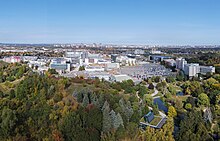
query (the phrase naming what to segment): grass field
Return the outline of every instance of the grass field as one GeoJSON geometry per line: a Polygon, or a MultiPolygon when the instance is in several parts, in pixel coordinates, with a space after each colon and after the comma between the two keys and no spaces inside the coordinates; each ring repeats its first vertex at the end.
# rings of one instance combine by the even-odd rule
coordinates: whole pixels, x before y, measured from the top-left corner
{"type": "Polygon", "coordinates": [[[7,82],[9,81],[2,83],[0,83],[0,90],[5,93],[9,93],[11,89],[15,88],[25,77],[23,75],[23,77],[12,82],[7,82]]]}
{"type": "Polygon", "coordinates": [[[160,122],[162,118],[160,117],[154,117],[154,118],[150,123],[151,125],[155,125],[155,126],[160,122]]]}

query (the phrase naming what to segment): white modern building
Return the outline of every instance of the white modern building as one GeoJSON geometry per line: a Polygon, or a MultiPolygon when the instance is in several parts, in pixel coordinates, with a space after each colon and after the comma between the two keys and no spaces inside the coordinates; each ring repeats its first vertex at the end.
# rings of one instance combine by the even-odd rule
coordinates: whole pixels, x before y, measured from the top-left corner
{"type": "Polygon", "coordinates": [[[53,69],[54,69],[61,74],[62,73],[66,71],[67,71],[68,65],[66,64],[68,64],[66,60],[62,58],[54,58],[56,59],[52,59],[50,64],[50,68],[53,69]]]}
{"type": "Polygon", "coordinates": [[[122,75],[111,75],[110,77],[110,81],[115,82],[120,82],[124,81],[132,79],[131,80],[133,79],[129,76],[124,74],[120,74],[122,75]]]}
{"type": "Polygon", "coordinates": [[[76,51],[72,52],[67,52],[65,53],[65,57],[70,58],[81,58],[81,57],[83,53],[84,52],[79,51],[76,51]]]}
{"type": "Polygon", "coordinates": [[[182,70],[184,70],[184,66],[188,63],[187,62],[184,58],[177,58],[176,61],[176,68],[182,70]]]}
{"type": "Polygon", "coordinates": [[[191,63],[193,64],[187,64],[187,61],[183,58],[177,58],[176,61],[176,68],[184,71],[184,73],[190,77],[196,76],[200,73],[203,74],[205,74],[209,72],[211,73],[215,73],[215,67],[211,66],[199,66],[201,65],[194,63],[195,64],[191,63]]]}
{"type": "Polygon", "coordinates": [[[202,74],[211,73],[215,73],[215,67],[211,66],[200,66],[200,73],[202,74]]]}
{"type": "Polygon", "coordinates": [[[103,79],[107,81],[110,81],[110,76],[112,76],[108,73],[104,72],[89,72],[88,75],[89,75],[88,78],[93,78],[91,79],[95,78],[99,78],[101,81],[103,79]]]}
{"type": "Polygon", "coordinates": [[[164,59],[165,64],[169,65],[167,66],[172,66],[172,67],[176,66],[176,61],[173,59],[164,59]]]}
{"type": "Polygon", "coordinates": [[[134,54],[138,55],[142,55],[145,54],[145,51],[141,49],[136,49],[134,52],[134,54]]]}
{"type": "Polygon", "coordinates": [[[36,56],[23,56],[22,59],[24,62],[35,61],[37,61],[38,57],[36,56]]]}
{"type": "Polygon", "coordinates": [[[184,67],[184,72],[187,76],[191,77],[199,75],[197,74],[200,73],[200,68],[199,64],[185,64],[184,67]]]}
{"type": "Polygon", "coordinates": [[[101,55],[99,54],[92,54],[86,51],[75,51],[71,52],[67,52],[65,53],[65,57],[69,60],[70,60],[71,63],[77,65],[84,65],[97,64],[100,59],[101,61],[101,55]]]}
{"type": "Polygon", "coordinates": [[[106,70],[119,69],[120,68],[120,64],[118,63],[110,63],[106,64],[105,68],[106,70]]]}
{"type": "Polygon", "coordinates": [[[120,63],[120,65],[128,66],[132,66],[136,65],[136,59],[134,58],[130,58],[126,56],[120,56],[116,58],[116,61],[120,63]]]}
{"type": "Polygon", "coordinates": [[[87,66],[86,68],[85,66],[85,71],[91,72],[95,72],[104,71],[105,69],[101,67],[93,66],[87,66]]]}

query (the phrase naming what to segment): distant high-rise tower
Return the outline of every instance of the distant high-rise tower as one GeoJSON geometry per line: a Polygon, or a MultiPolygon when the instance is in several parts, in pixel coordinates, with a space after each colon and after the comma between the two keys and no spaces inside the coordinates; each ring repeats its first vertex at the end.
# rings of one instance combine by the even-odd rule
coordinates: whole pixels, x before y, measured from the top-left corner
{"type": "Polygon", "coordinates": [[[184,58],[177,58],[176,61],[176,68],[182,70],[184,70],[184,66],[188,63],[187,62],[184,58]]]}

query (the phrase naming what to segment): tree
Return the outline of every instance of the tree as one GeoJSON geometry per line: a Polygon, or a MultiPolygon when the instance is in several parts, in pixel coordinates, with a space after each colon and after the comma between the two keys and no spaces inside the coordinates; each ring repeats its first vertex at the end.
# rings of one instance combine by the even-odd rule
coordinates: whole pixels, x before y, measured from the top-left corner
{"type": "Polygon", "coordinates": [[[52,75],[53,74],[58,74],[58,72],[54,69],[48,69],[48,73],[52,75]]]}
{"type": "Polygon", "coordinates": [[[185,108],[187,110],[191,110],[192,109],[192,105],[190,103],[186,103],[185,108]]]}
{"type": "Polygon", "coordinates": [[[205,87],[210,88],[213,86],[211,85],[218,83],[218,81],[217,80],[213,78],[210,78],[204,81],[204,83],[205,87]]]}
{"type": "Polygon", "coordinates": [[[154,80],[156,83],[160,82],[161,77],[160,76],[156,76],[154,79],[154,80]]]}
{"type": "Polygon", "coordinates": [[[196,106],[196,101],[194,97],[188,97],[186,101],[186,102],[191,104],[193,108],[194,107],[196,106]]]}
{"type": "Polygon", "coordinates": [[[85,66],[80,66],[79,69],[79,71],[81,71],[85,70],[85,66]]]}
{"type": "Polygon", "coordinates": [[[100,103],[96,95],[97,94],[91,94],[91,103],[95,105],[96,107],[101,108],[100,103]]]}
{"type": "Polygon", "coordinates": [[[153,83],[150,83],[148,87],[150,89],[154,89],[154,87],[153,83]]]}
{"type": "Polygon", "coordinates": [[[188,115],[185,115],[183,120],[181,120],[180,125],[180,129],[177,134],[176,136],[176,140],[181,141],[190,141],[194,140],[201,141],[199,140],[209,141],[213,141],[212,137],[209,135],[208,131],[205,126],[201,111],[197,111],[191,110],[191,111],[186,114],[188,115]]]}
{"type": "Polygon", "coordinates": [[[101,109],[94,106],[95,105],[90,104],[86,109],[87,114],[83,114],[83,118],[86,120],[82,121],[85,123],[85,127],[84,128],[87,133],[88,133],[89,137],[90,140],[93,141],[100,140],[100,138],[102,130],[102,123],[103,119],[101,110],[99,110],[101,109]]]}
{"type": "Polygon", "coordinates": [[[85,93],[83,99],[83,106],[85,107],[89,104],[89,100],[88,95],[89,94],[85,93]]]}
{"type": "Polygon", "coordinates": [[[123,119],[122,118],[120,113],[118,113],[116,119],[115,123],[115,127],[118,129],[120,126],[124,127],[123,119]]]}
{"type": "Polygon", "coordinates": [[[145,95],[144,100],[148,106],[152,106],[153,104],[153,97],[150,95],[145,95]]]}
{"type": "Polygon", "coordinates": [[[4,97],[4,93],[0,90],[0,98],[3,98],[4,97]]]}
{"type": "Polygon", "coordinates": [[[127,104],[123,98],[122,97],[119,101],[119,105],[121,109],[122,112],[120,113],[123,114],[125,117],[124,122],[126,119],[126,122],[128,122],[132,116],[134,111],[133,111],[130,101],[127,102],[127,104]]]}
{"type": "Polygon", "coordinates": [[[175,106],[175,107],[177,110],[181,110],[183,108],[183,104],[181,99],[176,99],[175,106]]]}
{"type": "Polygon", "coordinates": [[[188,86],[185,90],[185,95],[191,95],[191,91],[189,87],[188,86]]]}
{"type": "Polygon", "coordinates": [[[143,131],[139,134],[138,135],[138,139],[135,140],[153,141],[174,141],[173,135],[174,127],[173,119],[172,118],[168,118],[165,125],[160,129],[156,129],[149,127],[147,127],[145,131],[143,131]]]}
{"type": "Polygon", "coordinates": [[[168,116],[173,118],[177,116],[177,114],[176,110],[173,106],[169,106],[168,111],[168,116]]]}
{"type": "MultiPolygon", "coordinates": [[[[80,118],[80,114],[79,116],[76,112],[72,112],[65,117],[64,118],[62,122],[60,122],[59,129],[62,133],[64,137],[64,139],[68,141],[75,140],[79,140],[81,137],[82,133],[84,133],[82,127],[83,126],[80,118]]],[[[85,135],[84,137],[86,137],[85,135]]]]}
{"type": "Polygon", "coordinates": [[[194,97],[198,97],[198,95],[204,92],[204,90],[200,83],[197,81],[192,81],[189,86],[191,93],[194,97]]]}
{"type": "Polygon", "coordinates": [[[185,72],[181,71],[177,74],[176,79],[179,81],[183,81],[184,79],[184,73],[185,72]]]}
{"type": "Polygon", "coordinates": [[[198,97],[198,104],[200,105],[209,106],[210,104],[209,98],[205,93],[201,93],[198,97]]]}
{"type": "Polygon", "coordinates": [[[167,83],[171,83],[175,82],[175,78],[171,76],[167,76],[169,77],[166,77],[166,81],[167,83]]]}
{"type": "Polygon", "coordinates": [[[112,120],[110,116],[109,115],[110,109],[109,104],[106,100],[102,108],[103,116],[103,124],[102,131],[105,132],[109,132],[110,131],[112,127],[112,123],[111,122],[112,120]]]}
{"type": "MultiPolygon", "coordinates": [[[[16,125],[16,123],[18,119],[17,119],[15,111],[12,110],[6,107],[4,107],[1,114],[0,131],[0,135],[4,138],[9,138],[7,137],[12,135],[14,131],[13,131],[16,125]]],[[[0,138],[1,140],[1,136],[0,138]]]]}
{"type": "Polygon", "coordinates": [[[153,105],[153,112],[155,115],[159,114],[159,111],[157,103],[156,105],[153,105]]]}
{"type": "Polygon", "coordinates": [[[145,96],[143,95],[146,94],[148,91],[146,87],[141,85],[139,88],[139,93],[141,97],[145,96]]]}
{"type": "Polygon", "coordinates": [[[177,92],[175,88],[171,86],[168,86],[168,88],[169,92],[173,95],[176,95],[177,92]]]}
{"type": "Polygon", "coordinates": [[[111,128],[112,128],[116,130],[117,128],[115,124],[116,119],[116,115],[114,111],[115,110],[111,110],[111,113],[110,111],[109,116],[111,120],[111,128]]]}
{"type": "Polygon", "coordinates": [[[12,90],[10,90],[9,97],[10,99],[15,98],[15,92],[12,88],[12,90]]]}

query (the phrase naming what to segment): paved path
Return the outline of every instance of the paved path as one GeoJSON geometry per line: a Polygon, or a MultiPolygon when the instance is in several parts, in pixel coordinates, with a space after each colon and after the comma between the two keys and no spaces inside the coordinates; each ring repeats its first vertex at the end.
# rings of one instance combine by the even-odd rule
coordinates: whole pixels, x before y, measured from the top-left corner
{"type": "Polygon", "coordinates": [[[157,97],[153,97],[153,99],[160,98],[162,96],[155,96],[157,97]]]}
{"type": "Polygon", "coordinates": [[[136,93],[137,98],[139,99],[139,103],[142,103],[143,99],[140,98],[138,94],[138,90],[136,93]]]}
{"type": "Polygon", "coordinates": [[[154,93],[150,95],[153,97],[158,94],[158,91],[155,87],[154,89],[154,93]]]}

